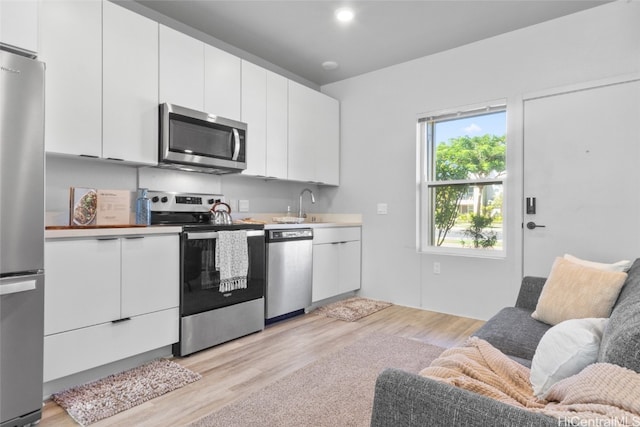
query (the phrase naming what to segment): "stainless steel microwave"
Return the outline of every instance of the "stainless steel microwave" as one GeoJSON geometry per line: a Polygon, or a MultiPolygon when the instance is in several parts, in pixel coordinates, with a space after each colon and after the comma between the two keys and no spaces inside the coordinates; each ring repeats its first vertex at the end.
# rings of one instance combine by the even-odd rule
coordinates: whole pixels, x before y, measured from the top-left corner
{"type": "Polygon", "coordinates": [[[211,173],[216,174],[239,173],[246,168],[246,156],[247,124],[233,120],[171,104],[165,103],[160,105],[160,133],[159,166],[170,167],[185,170],[211,173]]]}

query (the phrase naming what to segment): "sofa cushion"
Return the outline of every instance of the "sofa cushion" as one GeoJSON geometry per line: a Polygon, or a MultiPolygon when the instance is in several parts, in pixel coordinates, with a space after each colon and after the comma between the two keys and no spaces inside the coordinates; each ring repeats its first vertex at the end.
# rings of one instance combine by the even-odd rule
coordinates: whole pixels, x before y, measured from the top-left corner
{"type": "Polygon", "coordinates": [[[531,310],[517,307],[505,307],[490,319],[477,331],[473,335],[487,341],[495,347],[507,355],[522,359],[531,360],[534,354],[540,340],[544,334],[551,326],[536,320],[531,317],[531,310]]]}
{"type": "Polygon", "coordinates": [[[549,324],[554,325],[566,320],[578,318],[602,318],[609,317],[614,304],[627,277],[627,273],[605,271],[580,265],[559,257],[555,261],[549,276],[545,284],[532,317],[549,324]]]}
{"type": "Polygon", "coordinates": [[[610,320],[604,332],[598,357],[598,362],[612,363],[635,371],[640,373],[640,258],[634,262],[628,273],[628,277],[610,317],[610,320]]]}
{"type": "Polygon", "coordinates": [[[552,385],[563,379],[576,374],[589,365],[596,362],[603,332],[608,321],[606,318],[589,318],[585,319],[573,319],[562,322],[552,327],[544,334],[537,348],[531,364],[530,378],[534,393],[537,397],[545,399],[548,391],[552,385]]]}

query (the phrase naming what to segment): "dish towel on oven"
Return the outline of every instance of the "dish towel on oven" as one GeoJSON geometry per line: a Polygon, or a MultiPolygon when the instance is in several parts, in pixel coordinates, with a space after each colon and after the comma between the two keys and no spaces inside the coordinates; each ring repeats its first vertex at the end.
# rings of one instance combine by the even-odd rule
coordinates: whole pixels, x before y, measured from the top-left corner
{"type": "Polygon", "coordinates": [[[246,230],[237,230],[235,231],[218,231],[218,237],[217,246],[215,254],[215,264],[220,273],[220,281],[219,292],[229,292],[234,290],[247,288],[248,258],[248,252],[247,235],[246,230]]]}

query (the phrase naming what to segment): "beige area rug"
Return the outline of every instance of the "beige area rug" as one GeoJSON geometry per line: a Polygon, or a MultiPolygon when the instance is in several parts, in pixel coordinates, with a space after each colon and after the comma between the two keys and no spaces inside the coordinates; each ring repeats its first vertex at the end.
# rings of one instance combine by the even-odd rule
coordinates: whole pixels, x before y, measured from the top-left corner
{"type": "Polygon", "coordinates": [[[388,367],[394,367],[417,373],[431,363],[444,349],[414,340],[394,336],[375,334],[366,337],[281,379],[274,383],[191,424],[190,427],[349,427],[369,427],[376,379],[381,371],[388,367]]]}
{"type": "Polygon", "coordinates": [[[85,426],[111,416],[186,385],[200,379],[201,375],[166,359],[157,359],[148,363],[130,370],[115,374],[90,383],[74,387],[52,395],[52,400],[62,407],[80,425],[85,426]]]}
{"type": "Polygon", "coordinates": [[[315,312],[322,315],[350,322],[356,321],[392,305],[392,303],[357,297],[351,298],[335,302],[318,308],[315,312]]]}

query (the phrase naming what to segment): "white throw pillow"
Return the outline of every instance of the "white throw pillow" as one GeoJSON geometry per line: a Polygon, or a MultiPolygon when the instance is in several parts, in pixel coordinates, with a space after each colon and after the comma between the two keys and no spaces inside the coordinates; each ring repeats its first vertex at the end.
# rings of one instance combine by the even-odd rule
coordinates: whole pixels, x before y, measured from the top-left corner
{"type": "Polygon", "coordinates": [[[565,254],[564,259],[576,264],[601,270],[606,271],[623,272],[627,272],[631,267],[634,261],[624,260],[609,264],[590,261],[581,259],[576,257],[569,254],[565,254]]]}
{"type": "Polygon", "coordinates": [[[564,321],[551,328],[543,335],[532,360],[530,379],[534,393],[539,399],[544,399],[550,387],[558,381],[576,374],[589,365],[596,362],[603,332],[609,319],[605,318],[584,318],[564,321]]]}

